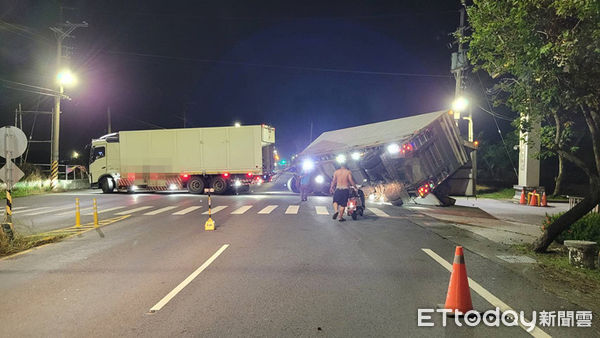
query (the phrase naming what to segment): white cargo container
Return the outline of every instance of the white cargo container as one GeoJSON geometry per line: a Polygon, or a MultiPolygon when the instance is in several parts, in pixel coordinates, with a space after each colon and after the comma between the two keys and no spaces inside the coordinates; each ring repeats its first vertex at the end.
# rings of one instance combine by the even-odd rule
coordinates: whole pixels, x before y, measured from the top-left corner
{"type": "Polygon", "coordinates": [[[186,189],[193,193],[203,193],[205,187],[214,189],[217,194],[223,193],[231,187],[238,187],[268,178],[273,172],[273,154],[275,138],[275,129],[265,125],[250,125],[252,126],[175,129],[131,131],[123,131],[92,140],[90,156],[90,182],[93,187],[101,188],[105,192],[111,192],[115,190],[175,190],[186,189]]]}

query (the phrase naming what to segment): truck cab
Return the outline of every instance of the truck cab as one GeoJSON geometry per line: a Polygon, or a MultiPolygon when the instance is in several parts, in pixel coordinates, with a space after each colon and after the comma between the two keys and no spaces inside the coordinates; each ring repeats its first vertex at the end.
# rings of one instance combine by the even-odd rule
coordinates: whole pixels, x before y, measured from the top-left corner
{"type": "Polygon", "coordinates": [[[101,137],[92,141],[90,149],[89,170],[89,179],[92,188],[101,188],[105,192],[112,192],[117,187],[117,183],[120,176],[119,170],[120,164],[119,133],[113,133],[101,137]]]}

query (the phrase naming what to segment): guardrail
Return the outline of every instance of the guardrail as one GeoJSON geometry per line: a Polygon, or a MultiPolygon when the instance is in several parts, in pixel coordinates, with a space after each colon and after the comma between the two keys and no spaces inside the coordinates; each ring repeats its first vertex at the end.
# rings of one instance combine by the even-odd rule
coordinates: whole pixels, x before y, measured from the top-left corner
{"type": "MultiPolygon", "coordinates": [[[[58,178],[65,180],[88,179],[88,174],[87,169],[84,165],[80,165],[58,164],[58,178]]],[[[38,164],[32,163],[31,165],[39,168],[42,173],[49,175],[50,173],[51,164],[38,164]]]]}
{"type": "MultiPolygon", "coordinates": [[[[572,209],[573,207],[584,199],[584,197],[571,196],[567,196],[569,200],[569,209],[572,209]]],[[[595,206],[590,212],[600,213],[600,204],[599,204],[595,206]]]]}

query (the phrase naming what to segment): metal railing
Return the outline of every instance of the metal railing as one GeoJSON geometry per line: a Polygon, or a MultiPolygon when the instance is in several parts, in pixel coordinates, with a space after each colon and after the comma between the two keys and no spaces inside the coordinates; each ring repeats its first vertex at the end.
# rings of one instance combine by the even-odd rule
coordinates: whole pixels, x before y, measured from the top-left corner
{"type": "MultiPolygon", "coordinates": [[[[61,179],[66,180],[87,179],[88,177],[88,173],[86,167],[81,165],[58,164],[58,178],[61,179]]],[[[41,172],[49,176],[51,169],[51,164],[34,164],[36,163],[30,164],[40,169],[41,172]]]]}

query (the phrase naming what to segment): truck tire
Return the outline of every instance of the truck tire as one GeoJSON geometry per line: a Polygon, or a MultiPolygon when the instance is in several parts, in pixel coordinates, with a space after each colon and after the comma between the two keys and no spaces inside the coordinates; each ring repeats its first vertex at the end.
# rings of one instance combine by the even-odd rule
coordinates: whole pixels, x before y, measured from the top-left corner
{"type": "Polygon", "coordinates": [[[226,192],[228,188],[228,184],[226,180],[222,177],[218,176],[219,177],[214,177],[211,181],[211,188],[214,189],[214,193],[217,194],[222,194],[226,192]]]}
{"type": "Polygon", "coordinates": [[[196,176],[192,176],[188,182],[187,181],[187,186],[188,192],[195,194],[200,194],[204,192],[205,184],[204,179],[200,177],[196,176]]]}
{"type": "Polygon", "coordinates": [[[101,179],[100,185],[103,192],[104,193],[112,193],[114,190],[115,186],[114,182],[111,178],[105,177],[101,179]]]}

